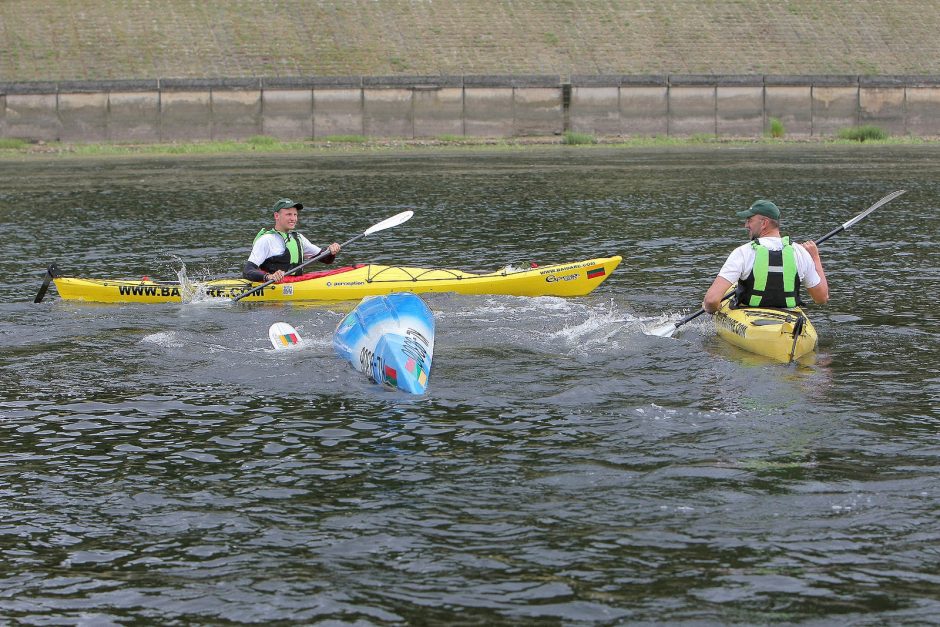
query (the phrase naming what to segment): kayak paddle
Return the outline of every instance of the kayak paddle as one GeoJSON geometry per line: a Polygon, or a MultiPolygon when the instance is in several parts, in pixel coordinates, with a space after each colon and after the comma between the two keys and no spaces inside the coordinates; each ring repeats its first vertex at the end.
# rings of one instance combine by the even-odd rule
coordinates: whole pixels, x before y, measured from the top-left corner
{"type": "MultiPolygon", "coordinates": [[[[906,192],[906,190],[897,190],[881,199],[866,210],[845,223],[841,225],[815,241],[817,245],[821,244],[835,235],[846,230],[867,216],[880,207],[906,192]]],[[[651,335],[661,337],[672,337],[676,330],[683,325],[706,312],[703,307],[696,312],[688,315],[676,322],[666,324],[656,327],[649,331],[644,331],[647,335],[651,335]]],[[[732,297],[735,292],[731,291],[723,297],[722,301],[732,297]]]]}
{"type": "Polygon", "coordinates": [[[43,299],[47,291],[51,281],[58,276],[58,268],[55,263],[51,263],[48,267],[44,277],[43,281],[39,290],[33,301],[35,303],[40,303],[43,299]]]}
{"type": "MultiPolygon", "coordinates": [[[[344,248],[355,241],[363,237],[401,224],[410,219],[413,215],[413,211],[408,210],[386,219],[370,227],[364,232],[353,237],[342,244],[341,247],[344,248]]],[[[237,302],[243,298],[262,290],[276,281],[271,279],[232,298],[232,302],[237,302]]],[[[310,264],[321,259],[329,254],[328,248],[314,257],[288,270],[286,274],[293,274],[310,264]]]]}
{"type": "Polygon", "coordinates": [[[276,322],[269,327],[269,339],[276,350],[281,350],[295,348],[302,346],[303,340],[293,326],[288,323],[282,322],[276,322]]]}

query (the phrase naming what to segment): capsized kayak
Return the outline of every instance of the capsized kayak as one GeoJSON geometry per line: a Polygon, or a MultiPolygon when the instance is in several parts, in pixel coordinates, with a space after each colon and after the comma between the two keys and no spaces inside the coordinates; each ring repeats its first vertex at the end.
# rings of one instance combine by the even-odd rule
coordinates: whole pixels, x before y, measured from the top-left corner
{"type": "MultiPolygon", "coordinates": [[[[582,296],[597,288],[617,268],[622,258],[617,256],[568,263],[520,269],[507,268],[486,274],[476,274],[455,270],[369,264],[315,273],[313,277],[304,280],[271,284],[239,302],[283,302],[359,300],[366,296],[408,291],[415,293],[446,292],[474,295],[557,296],[582,296]]],[[[62,299],[107,303],[178,303],[189,297],[188,290],[177,281],[154,281],[146,277],[138,280],[86,279],[53,275],[54,283],[62,299]]],[[[210,297],[232,298],[259,284],[242,279],[217,279],[193,284],[198,293],[210,297]]]]}
{"type": "Polygon", "coordinates": [[[413,293],[402,292],[383,296],[371,296],[364,298],[360,304],[340,321],[334,334],[333,345],[337,354],[377,383],[389,385],[413,394],[423,394],[427,386],[433,354],[435,326],[433,315],[422,299],[413,293]]]}
{"type": "Polygon", "coordinates": [[[731,298],[724,301],[713,317],[718,337],[732,344],[747,351],[786,363],[811,353],[816,347],[818,338],[816,330],[801,308],[784,309],[772,308],[746,307],[731,309],[731,298]]]}

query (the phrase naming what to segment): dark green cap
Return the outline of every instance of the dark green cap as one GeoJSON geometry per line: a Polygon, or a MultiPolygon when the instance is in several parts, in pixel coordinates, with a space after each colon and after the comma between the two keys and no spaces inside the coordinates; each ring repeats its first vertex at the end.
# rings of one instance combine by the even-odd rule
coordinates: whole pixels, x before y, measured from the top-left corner
{"type": "Polygon", "coordinates": [[[778,221],[780,217],[780,209],[771,201],[762,199],[753,203],[748,210],[736,212],[736,216],[740,218],[748,218],[754,215],[761,215],[778,221]]]}
{"type": "Polygon", "coordinates": [[[276,212],[284,208],[293,207],[299,210],[303,209],[303,205],[300,203],[295,203],[290,199],[286,198],[282,198],[275,203],[272,210],[276,212]]]}

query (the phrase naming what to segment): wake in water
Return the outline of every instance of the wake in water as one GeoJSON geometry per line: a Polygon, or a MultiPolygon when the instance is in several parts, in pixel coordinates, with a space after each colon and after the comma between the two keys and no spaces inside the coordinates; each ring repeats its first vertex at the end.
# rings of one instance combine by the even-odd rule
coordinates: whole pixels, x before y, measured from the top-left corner
{"type": "Polygon", "coordinates": [[[592,352],[601,354],[614,352],[634,343],[636,336],[641,335],[644,322],[613,299],[603,302],[592,302],[554,297],[517,297],[497,296],[484,298],[436,295],[429,302],[440,324],[439,335],[443,343],[473,348],[487,348],[502,351],[515,348],[538,353],[573,354],[592,352]]]}
{"type": "Polygon", "coordinates": [[[147,335],[142,338],[141,342],[151,344],[165,348],[179,348],[184,346],[185,342],[179,337],[179,333],[172,331],[161,331],[147,335]]]}
{"type": "Polygon", "coordinates": [[[581,322],[573,325],[566,324],[559,330],[551,333],[550,337],[554,340],[562,340],[567,346],[593,350],[610,346],[612,342],[616,348],[615,336],[638,320],[631,313],[618,310],[612,298],[605,306],[586,307],[583,313],[584,318],[581,322]]]}

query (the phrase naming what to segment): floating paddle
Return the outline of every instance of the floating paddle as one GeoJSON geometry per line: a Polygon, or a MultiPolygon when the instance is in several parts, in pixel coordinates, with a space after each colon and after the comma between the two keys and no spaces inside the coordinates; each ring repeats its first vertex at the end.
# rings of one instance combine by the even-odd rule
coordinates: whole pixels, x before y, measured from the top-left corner
{"type": "Polygon", "coordinates": [[[293,326],[284,322],[276,322],[269,327],[269,339],[276,350],[281,350],[301,347],[300,346],[304,343],[299,334],[293,326]]]}
{"type": "MultiPolygon", "coordinates": [[[[413,215],[413,211],[408,210],[386,219],[370,227],[364,232],[353,237],[342,244],[341,247],[344,248],[355,241],[363,237],[401,224],[410,219],[413,215]]],[[[237,302],[245,297],[262,290],[266,287],[276,282],[273,278],[234,297],[231,302],[237,302]]],[[[328,255],[328,248],[316,256],[290,269],[286,274],[294,274],[308,265],[328,255]]]]}
{"type": "MultiPolygon", "coordinates": [[[[897,190],[881,199],[866,210],[845,223],[841,225],[815,241],[817,245],[821,244],[832,237],[841,232],[846,230],[867,216],[880,207],[906,192],[906,190],[897,190]]],[[[678,328],[706,312],[703,307],[696,312],[688,315],[674,323],[669,323],[644,332],[648,335],[663,337],[671,337],[678,328]]],[[[727,299],[733,296],[734,290],[722,297],[722,301],[727,299]]]]}

